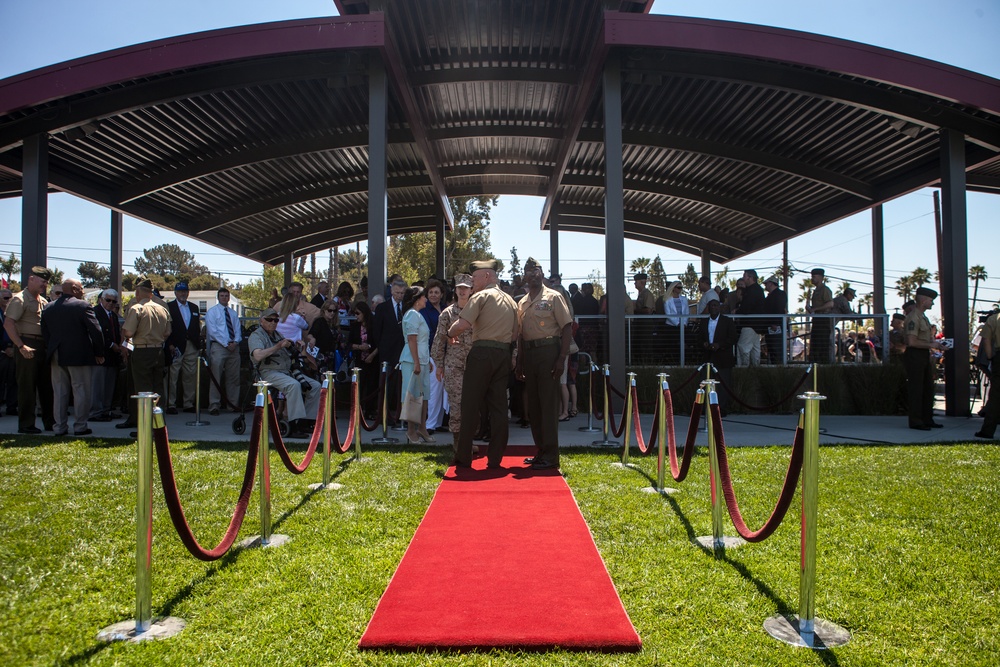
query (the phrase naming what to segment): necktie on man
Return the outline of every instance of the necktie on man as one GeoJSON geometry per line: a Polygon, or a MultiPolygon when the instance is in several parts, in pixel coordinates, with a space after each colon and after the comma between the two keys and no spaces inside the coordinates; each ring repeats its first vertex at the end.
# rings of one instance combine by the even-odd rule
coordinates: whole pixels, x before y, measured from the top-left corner
{"type": "Polygon", "coordinates": [[[395,314],[397,322],[397,323],[401,321],[401,306],[399,303],[395,303],[395,314]]]}
{"type": "Polygon", "coordinates": [[[234,325],[231,318],[231,314],[227,307],[225,316],[226,320],[227,330],[229,337],[229,342],[235,342],[235,332],[234,325]]]}

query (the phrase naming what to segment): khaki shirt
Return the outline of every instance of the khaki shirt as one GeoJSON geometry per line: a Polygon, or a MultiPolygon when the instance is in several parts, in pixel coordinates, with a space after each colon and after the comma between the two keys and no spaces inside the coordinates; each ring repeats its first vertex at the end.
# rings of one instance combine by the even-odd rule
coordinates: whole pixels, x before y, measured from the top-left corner
{"type": "Polygon", "coordinates": [[[655,306],[655,300],[651,292],[648,288],[645,288],[637,294],[637,298],[635,299],[634,312],[638,313],[639,310],[645,308],[650,312],[646,314],[651,314],[655,306]]]}
{"type": "Polygon", "coordinates": [[[981,335],[984,340],[989,338],[992,343],[994,356],[1000,349],[1000,322],[997,314],[992,314],[984,324],[983,330],[981,335]]]}
{"type": "MultiPolygon", "coordinates": [[[[273,370],[289,374],[291,367],[291,357],[288,348],[282,348],[260,362],[260,370],[273,370]]],[[[284,338],[276,330],[272,338],[262,327],[258,327],[250,335],[248,339],[248,347],[251,355],[255,350],[271,348],[284,338]]]]}
{"type": "MultiPolygon", "coordinates": [[[[812,295],[811,307],[815,310],[834,300],[833,299],[832,292],[826,284],[822,284],[815,288],[812,295]]],[[[830,313],[834,312],[833,310],[825,312],[830,313]]]]}
{"type": "Polygon", "coordinates": [[[500,289],[498,285],[493,284],[471,296],[466,306],[461,313],[461,318],[473,325],[473,342],[481,340],[489,340],[508,344],[512,342],[512,336],[517,319],[517,305],[512,298],[500,289]]]}
{"type": "Polygon", "coordinates": [[[521,299],[518,305],[518,316],[521,329],[521,335],[525,341],[561,336],[562,330],[565,325],[571,323],[573,319],[563,296],[557,291],[543,286],[535,299],[530,299],[530,294],[521,299]]]}
{"type": "Polygon", "coordinates": [[[40,316],[43,308],[48,304],[48,300],[40,294],[37,298],[26,289],[13,295],[5,312],[5,319],[10,319],[14,324],[19,336],[25,336],[42,337],[40,316]]]}
{"type": "Polygon", "coordinates": [[[907,336],[915,336],[918,341],[929,344],[933,341],[931,333],[931,325],[924,312],[918,309],[914,309],[906,318],[903,326],[907,336]]]}
{"type": "Polygon", "coordinates": [[[132,303],[126,315],[122,329],[132,333],[132,344],[137,347],[147,347],[162,345],[171,332],[171,322],[168,310],[164,307],[148,298],[142,301],[132,303]]]}

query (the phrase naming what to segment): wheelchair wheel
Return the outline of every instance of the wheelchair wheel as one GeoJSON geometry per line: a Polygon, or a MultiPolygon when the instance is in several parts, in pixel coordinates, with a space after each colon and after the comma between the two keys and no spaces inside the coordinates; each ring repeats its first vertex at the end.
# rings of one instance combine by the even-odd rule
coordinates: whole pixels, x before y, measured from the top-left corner
{"type": "Polygon", "coordinates": [[[232,429],[234,433],[238,435],[242,435],[245,431],[246,427],[246,421],[245,416],[241,414],[233,420],[232,425],[232,429]]]}
{"type": "Polygon", "coordinates": [[[280,419],[278,423],[279,425],[279,431],[283,438],[288,435],[290,431],[290,426],[288,420],[280,419]]]}

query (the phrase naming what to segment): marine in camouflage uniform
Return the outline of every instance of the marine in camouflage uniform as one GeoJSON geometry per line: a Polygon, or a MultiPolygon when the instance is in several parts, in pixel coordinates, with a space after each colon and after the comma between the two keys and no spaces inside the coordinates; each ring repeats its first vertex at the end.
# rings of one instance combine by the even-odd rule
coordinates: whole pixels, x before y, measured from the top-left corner
{"type": "MultiPolygon", "coordinates": [[[[461,425],[461,400],[466,359],[472,347],[472,329],[467,330],[461,333],[455,343],[448,338],[448,331],[452,324],[459,319],[462,308],[456,303],[449,306],[441,312],[431,351],[435,366],[443,373],[444,386],[449,398],[449,422],[448,427],[453,436],[453,449],[457,449],[457,440],[461,425]]],[[[472,277],[467,274],[456,274],[455,279],[456,290],[462,287],[466,288],[465,301],[472,288],[472,277]]]]}

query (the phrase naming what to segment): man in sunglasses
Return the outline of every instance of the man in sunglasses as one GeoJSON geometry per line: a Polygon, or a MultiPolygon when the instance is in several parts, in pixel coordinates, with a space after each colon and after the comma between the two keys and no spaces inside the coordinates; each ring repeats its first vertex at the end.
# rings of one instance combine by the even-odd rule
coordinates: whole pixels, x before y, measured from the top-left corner
{"type": "Polygon", "coordinates": [[[320,384],[314,380],[303,376],[301,380],[292,376],[292,354],[291,349],[296,344],[275,331],[280,317],[274,309],[268,308],[261,313],[260,326],[247,338],[252,362],[258,366],[261,379],[269,383],[284,394],[291,437],[310,437],[312,429],[312,423],[316,417],[319,404],[320,384]],[[303,383],[307,383],[309,389],[303,393],[303,383]]]}
{"type": "Polygon", "coordinates": [[[116,310],[119,300],[119,293],[112,289],[106,289],[99,296],[97,305],[94,309],[95,316],[102,330],[103,338],[103,363],[95,367],[92,376],[92,403],[90,421],[107,422],[112,420],[111,412],[116,382],[120,369],[125,358],[125,351],[121,344],[121,330],[116,310]]]}

